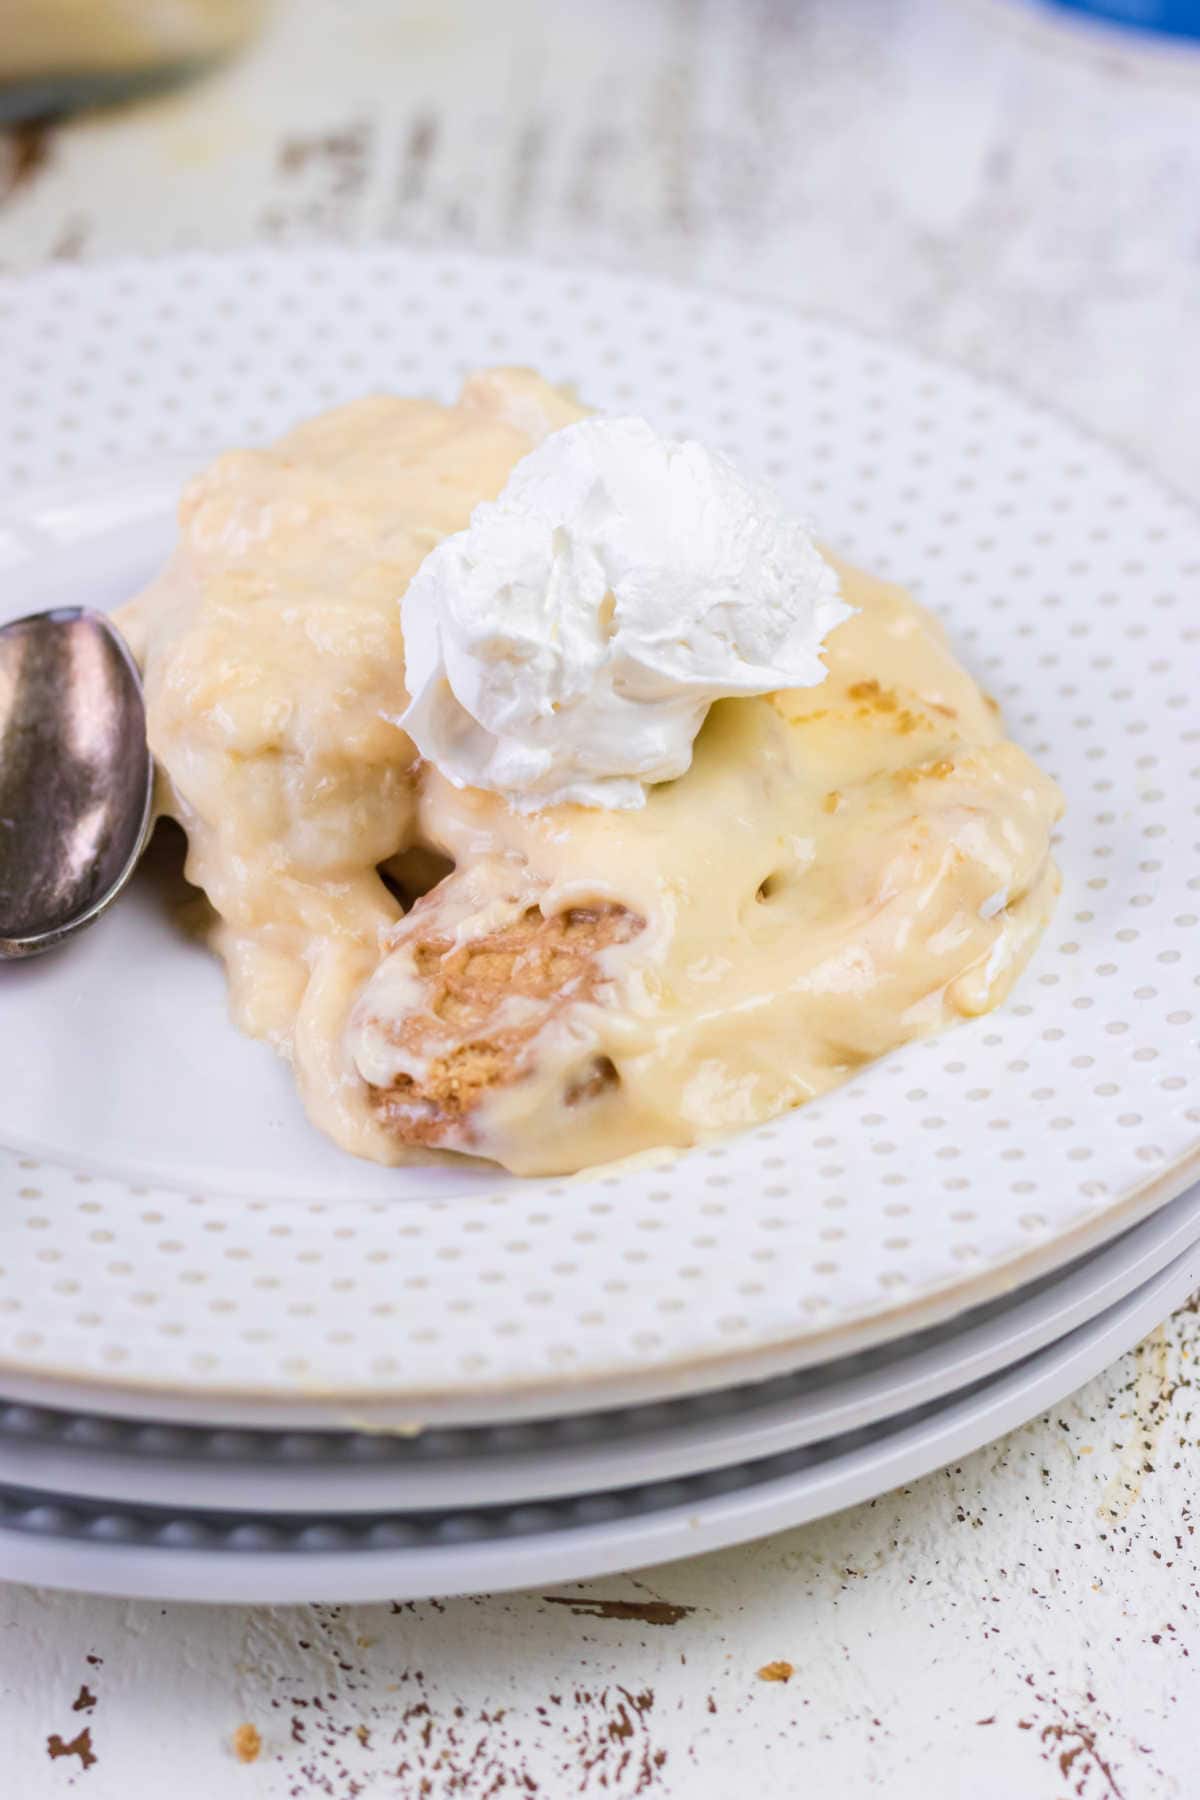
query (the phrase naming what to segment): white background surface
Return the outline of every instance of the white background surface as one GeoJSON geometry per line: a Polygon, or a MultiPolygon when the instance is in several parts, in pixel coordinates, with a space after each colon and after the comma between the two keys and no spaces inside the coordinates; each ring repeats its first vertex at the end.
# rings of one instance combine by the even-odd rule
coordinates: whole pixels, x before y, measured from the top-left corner
{"type": "MultiPolygon", "coordinates": [[[[199,89],[0,148],[0,264],[23,269],[60,255],[322,237],[450,242],[605,260],[802,300],[1009,376],[1141,454],[1177,485],[1200,497],[1200,72],[1032,42],[995,6],[892,0],[510,4],[314,0],[280,8],[273,28],[245,59],[199,89]]],[[[672,1626],[586,1614],[535,1596],[402,1607],[190,1610],[7,1590],[0,1598],[0,1705],[8,1789],[19,1800],[76,1787],[96,1800],[171,1791],[185,1800],[230,1791],[264,1796],[681,1795],[710,1800],[741,1792],[1108,1799],[1200,1793],[1194,1722],[1200,1599],[1192,1516],[1197,1450],[1189,1403],[1197,1317],[1187,1310],[1059,1413],[903,1493],[755,1547],[589,1587],[588,1597],[693,1607],[672,1626]],[[70,1740],[86,1723],[95,1764],[47,1756],[50,1734],[70,1740]],[[240,1767],[227,1746],[242,1720],[262,1731],[259,1761],[240,1767]],[[758,1668],[782,1657],[796,1669],[786,1684],[759,1681],[758,1668]]]]}

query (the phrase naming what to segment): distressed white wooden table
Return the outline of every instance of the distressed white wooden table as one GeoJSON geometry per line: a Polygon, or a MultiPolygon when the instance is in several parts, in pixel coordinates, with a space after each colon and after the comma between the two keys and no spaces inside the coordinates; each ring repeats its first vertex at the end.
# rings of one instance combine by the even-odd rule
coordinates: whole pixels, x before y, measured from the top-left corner
{"type": "MultiPolygon", "coordinates": [[[[599,8],[577,0],[283,0],[264,38],[236,64],[185,94],[0,140],[0,266],[21,269],[58,257],[319,238],[452,241],[645,267],[803,300],[1004,374],[1137,452],[1177,485],[1200,498],[1200,61],[1168,68],[1029,40],[995,0],[611,0],[599,8]]],[[[599,1795],[723,1800],[733,1794],[1151,1800],[1199,1794],[1200,1599],[1193,1506],[1200,1458],[1190,1399],[1198,1313],[1189,1307],[1057,1413],[913,1488],[757,1546],[564,1592],[400,1606],[200,1609],[92,1600],[11,1588],[0,1592],[0,1713],[6,1800],[37,1800],[75,1786],[94,1800],[238,1793],[275,1797],[599,1795]]]]}

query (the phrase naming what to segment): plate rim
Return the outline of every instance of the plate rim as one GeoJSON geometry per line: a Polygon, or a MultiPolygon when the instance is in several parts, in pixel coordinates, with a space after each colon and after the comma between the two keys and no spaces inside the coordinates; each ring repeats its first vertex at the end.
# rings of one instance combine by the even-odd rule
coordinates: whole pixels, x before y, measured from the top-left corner
{"type": "Polygon", "coordinates": [[[0,1354],[0,1394],[32,1404],[63,1404],[50,1396],[107,1394],[144,1417],[165,1420],[175,1416],[161,1410],[164,1398],[187,1398],[191,1417],[251,1426],[286,1413],[297,1420],[324,1421],[330,1428],[410,1431],[427,1427],[463,1425],[484,1420],[511,1422],[656,1402],[767,1379],[877,1347],[908,1333],[939,1324],[1054,1270],[1115,1238],[1179,1196],[1200,1177],[1200,1144],[1114,1205],[1072,1230],[961,1283],[843,1324],[760,1347],[685,1358],[641,1372],[586,1374],[563,1372],[546,1382],[462,1382],[439,1389],[382,1399],[377,1389],[259,1388],[218,1384],[190,1387],[40,1366],[35,1372],[0,1354]]]}
{"type": "MultiPolygon", "coordinates": [[[[981,367],[962,354],[931,350],[906,336],[870,325],[829,307],[810,306],[782,295],[756,293],[733,283],[714,280],[695,281],[663,271],[616,268],[596,258],[569,259],[547,254],[516,254],[486,246],[468,247],[371,239],[351,246],[314,238],[277,245],[251,243],[217,249],[200,246],[105,255],[66,263],[44,263],[28,269],[0,270],[0,297],[41,283],[51,287],[65,276],[135,274],[181,265],[223,266],[260,259],[276,263],[302,263],[311,258],[352,262],[377,260],[424,261],[431,265],[456,263],[570,278],[594,276],[623,281],[683,298],[712,297],[774,313],[831,330],[883,349],[899,350],[932,371],[950,369],[987,393],[1018,401],[1025,408],[1055,422],[1114,457],[1200,524],[1200,500],[1158,469],[1146,455],[1030,388],[1018,377],[981,367]]],[[[99,472],[99,465],[73,471],[72,480],[99,472]]],[[[53,492],[57,484],[31,484],[21,489],[23,496],[41,485],[53,492]]],[[[155,457],[143,466],[156,469],[161,459],[155,457]]]]}

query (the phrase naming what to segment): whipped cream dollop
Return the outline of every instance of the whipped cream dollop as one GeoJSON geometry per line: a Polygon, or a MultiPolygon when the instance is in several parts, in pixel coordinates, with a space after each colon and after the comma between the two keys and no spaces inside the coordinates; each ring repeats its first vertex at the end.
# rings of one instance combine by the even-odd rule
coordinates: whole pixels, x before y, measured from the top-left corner
{"type": "Polygon", "coordinates": [[[665,438],[640,418],[596,416],[556,431],[516,465],[498,500],[477,505],[469,526],[429,552],[402,601],[409,706],[400,721],[419,749],[453,784],[497,790],[519,811],[533,811],[562,801],[609,808],[639,808],[648,786],[683,774],[709,705],[719,698],[816,685],[825,678],[822,641],[852,610],[840,601],[837,577],[805,528],[769,489],[744,477],[724,458],[693,441],[665,438]]]}

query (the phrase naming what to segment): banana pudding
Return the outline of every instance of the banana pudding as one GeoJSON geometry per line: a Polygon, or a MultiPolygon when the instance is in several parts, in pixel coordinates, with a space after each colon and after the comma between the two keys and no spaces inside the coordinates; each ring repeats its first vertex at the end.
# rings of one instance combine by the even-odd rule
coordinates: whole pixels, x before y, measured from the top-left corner
{"type": "Polygon", "coordinates": [[[699,446],[662,438],[641,420],[598,418],[526,370],[475,375],[453,406],[381,396],[304,423],[269,449],[224,455],[186,491],[172,560],[119,619],[142,665],[162,806],[189,836],[188,876],[209,896],[236,1022],[288,1058],[312,1122],[351,1152],[389,1163],[457,1151],[527,1174],[567,1171],[753,1124],[813,1098],[896,1046],[999,1004],[1049,921],[1059,883],[1049,844],[1062,805],[1058,789],[1006,735],[998,711],[954,657],[941,626],[903,592],[829,558],[775,498],[699,446]]]}

